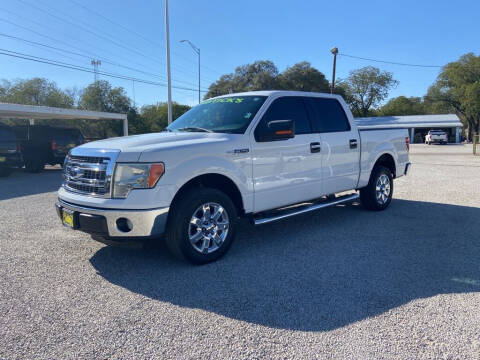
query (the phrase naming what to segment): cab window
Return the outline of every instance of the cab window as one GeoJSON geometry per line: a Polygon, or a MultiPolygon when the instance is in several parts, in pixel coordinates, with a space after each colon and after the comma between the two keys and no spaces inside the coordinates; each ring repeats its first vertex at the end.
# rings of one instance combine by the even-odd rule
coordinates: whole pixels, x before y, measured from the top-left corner
{"type": "Polygon", "coordinates": [[[312,113],[312,121],[315,132],[325,133],[332,132],[345,132],[350,131],[351,128],[346,115],[340,103],[335,99],[313,97],[309,99],[310,108],[312,113]]]}
{"type": "Polygon", "coordinates": [[[312,132],[311,126],[307,114],[304,102],[301,97],[282,97],[273,101],[262,118],[256,129],[256,133],[265,127],[268,122],[274,120],[293,120],[295,125],[295,135],[308,134],[312,132]]]}

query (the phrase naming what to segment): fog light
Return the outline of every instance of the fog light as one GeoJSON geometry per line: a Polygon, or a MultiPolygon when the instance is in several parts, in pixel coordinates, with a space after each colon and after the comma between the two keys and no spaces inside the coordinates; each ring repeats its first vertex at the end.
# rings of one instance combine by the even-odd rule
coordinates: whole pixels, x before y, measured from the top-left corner
{"type": "Polygon", "coordinates": [[[120,218],[116,220],[117,229],[122,232],[126,232],[124,233],[130,232],[133,228],[133,224],[129,219],[125,218],[120,218]]]}

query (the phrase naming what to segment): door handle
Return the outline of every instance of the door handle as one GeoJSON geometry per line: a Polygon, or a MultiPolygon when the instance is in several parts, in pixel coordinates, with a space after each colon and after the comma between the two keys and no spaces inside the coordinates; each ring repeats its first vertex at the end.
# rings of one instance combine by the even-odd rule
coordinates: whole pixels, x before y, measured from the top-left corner
{"type": "Polygon", "coordinates": [[[356,149],[357,147],[357,139],[350,139],[349,143],[350,147],[350,149],[356,149]]]}
{"type": "Polygon", "coordinates": [[[310,149],[311,153],[317,153],[321,151],[321,147],[319,142],[314,142],[310,143],[310,149]]]}

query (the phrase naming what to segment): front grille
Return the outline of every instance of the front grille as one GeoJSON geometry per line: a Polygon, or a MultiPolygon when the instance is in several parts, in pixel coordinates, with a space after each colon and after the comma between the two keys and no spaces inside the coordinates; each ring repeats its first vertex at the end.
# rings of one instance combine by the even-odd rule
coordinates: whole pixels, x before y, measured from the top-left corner
{"type": "Polygon", "coordinates": [[[68,190],[93,196],[108,197],[110,194],[110,176],[108,176],[107,172],[111,159],[107,157],[80,156],[68,155],[64,165],[64,187],[68,190]]]}

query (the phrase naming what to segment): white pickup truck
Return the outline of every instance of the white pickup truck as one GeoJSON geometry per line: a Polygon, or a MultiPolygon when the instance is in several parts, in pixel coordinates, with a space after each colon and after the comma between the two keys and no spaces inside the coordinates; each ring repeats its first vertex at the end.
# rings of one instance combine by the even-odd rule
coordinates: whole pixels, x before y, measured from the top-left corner
{"type": "Polygon", "coordinates": [[[262,224],[333,205],[360,200],[368,210],[384,210],[392,199],[393,179],[408,173],[409,165],[409,140],[407,129],[370,128],[355,120],[343,99],[335,95],[286,91],[260,91],[226,95],[206,100],[174,121],[164,132],[109,139],[87,143],[71,150],[64,163],[64,181],[58,192],[57,211],[64,225],[109,240],[165,238],[168,247],[177,256],[197,264],[213,261],[225,254],[234,240],[239,217],[248,217],[256,225],[262,224]]]}

